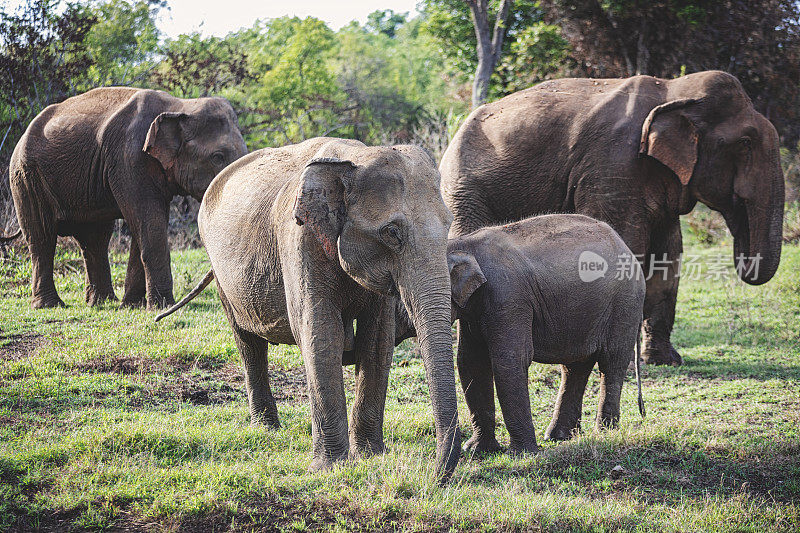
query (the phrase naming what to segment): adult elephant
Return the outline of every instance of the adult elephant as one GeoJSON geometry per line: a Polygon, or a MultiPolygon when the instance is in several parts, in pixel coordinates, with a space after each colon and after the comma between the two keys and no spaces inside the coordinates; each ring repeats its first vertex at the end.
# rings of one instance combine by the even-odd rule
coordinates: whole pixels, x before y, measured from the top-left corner
{"type": "Polygon", "coordinates": [[[445,153],[440,166],[443,195],[455,218],[450,235],[459,236],[488,225],[548,212],[577,212],[610,223],[636,255],[642,255],[644,271],[649,276],[644,307],[644,361],[656,364],[681,364],[682,360],[670,341],[674,318],[682,244],[678,215],[689,213],[698,201],[721,213],[734,237],[734,254],[740,279],[756,286],[772,278],[780,262],[785,181],[780,164],[777,132],[770,122],[756,111],[737,78],[721,71],[707,71],[669,80],[642,75],[626,79],[564,79],[545,82],[476,109],[464,122],[445,153]]]}
{"type": "Polygon", "coordinates": [[[169,248],[167,234],[169,202],[174,195],[190,195],[200,200],[213,177],[228,164],[246,153],[246,146],[238,128],[236,115],[229,102],[220,98],[178,99],[164,92],[120,87],[96,89],[48,107],[33,120],[15,148],[10,165],[10,185],[21,230],[29,246],[32,262],[32,307],[37,308],[63,306],[53,281],[53,262],[57,235],[75,236],[82,250],[86,272],[85,299],[91,305],[115,299],[108,260],[108,246],[115,219],[125,218],[132,236],[123,304],[158,307],[173,303],[169,248]]]}
{"type": "Polygon", "coordinates": [[[405,306],[418,336],[432,402],[437,441],[437,472],[446,479],[457,464],[460,449],[452,349],[450,281],[446,253],[447,235],[452,218],[440,195],[440,176],[432,159],[422,149],[412,146],[368,147],[359,142],[318,137],[296,145],[256,151],[228,167],[213,181],[202,202],[198,220],[201,235],[213,269],[190,295],[157,318],[162,318],[185,304],[215,277],[224,308],[243,362],[252,422],[280,425],[269,383],[267,356],[268,343],[298,344],[304,360],[310,397],[313,449],[312,470],[322,469],[348,457],[384,451],[382,431],[384,407],[395,335],[396,295],[405,306]],[[342,364],[352,358],[356,365],[355,401],[348,430],[342,364]]]}

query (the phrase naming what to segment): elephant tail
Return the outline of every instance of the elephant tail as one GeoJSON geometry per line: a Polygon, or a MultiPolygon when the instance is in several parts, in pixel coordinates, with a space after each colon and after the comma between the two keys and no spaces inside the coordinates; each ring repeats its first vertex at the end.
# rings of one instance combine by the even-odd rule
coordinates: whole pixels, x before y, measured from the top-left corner
{"type": "Polygon", "coordinates": [[[168,316],[181,308],[203,291],[214,278],[213,269],[208,271],[208,272],[195,288],[191,291],[181,300],[168,309],[159,314],[155,319],[156,322],[168,316]]]}
{"type": "Polygon", "coordinates": [[[23,234],[21,229],[19,229],[16,233],[10,236],[4,237],[5,236],[0,236],[0,244],[7,244],[13,241],[23,234]]]}
{"type": "Polygon", "coordinates": [[[634,366],[637,383],[638,395],[638,405],[640,414],[643,419],[646,415],[646,412],[642,393],[641,376],[640,364],[641,354],[641,323],[637,333],[636,344],[635,362],[634,366]]]}

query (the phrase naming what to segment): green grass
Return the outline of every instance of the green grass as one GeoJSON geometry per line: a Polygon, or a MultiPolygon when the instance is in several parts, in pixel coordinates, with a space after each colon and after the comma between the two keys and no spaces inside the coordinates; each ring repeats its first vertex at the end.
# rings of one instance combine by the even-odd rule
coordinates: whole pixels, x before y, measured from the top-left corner
{"type": "MultiPolygon", "coordinates": [[[[777,277],[764,287],[749,287],[735,280],[682,282],[674,340],[686,363],[680,368],[646,367],[643,386],[649,415],[643,420],[637,414],[633,376],[624,390],[621,428],[601,433],[589,427],[581,437],[557,445],[546,443],[538,455],[516,458],[505,455],[462,459],[452,482],[441,489],[432,480],[433,429],[423,367],[409,341],[396,351],[386,412],[385,432],[388,454],[342,465],[327,473],[310,474],[310,426],[301,359],[295,347],[271,348],[270,363],[283,428],[276,431],[250,426],[238,356],[215,291],[210,288],[180,312],[155,325],[152,312],[119,309],[115,303],[92,309],[83,304],[82,266],[74,250],[59,251],[57,285],[67,309],[33,311],[28,306],[30,262],[17,251],[0,263],[0,529],[119,529],[215,530],[265,528],[297,531],[319,529],[489,530],[798,531],[800,525],[800,246],[786,246],[777,277]]],[[[530,371],[531,402],[539,436],[548,424],[559,380],[559,367],[534,364],[530,371]]],[[[208,267],[203,250],[172,253],[176,297],[185,293],[208,267]]],[[[687,251],[711,258],[721,254],[730,263],[730,242],[708,247],[689,242],[687,251]]],[[[584,404],[584,426],[593,421],[598,381],[593,374],[584,404]]],[[[124,278],[125,256],[113,256],[112,271],[119,296],[124,278]]],[[[468,436],[467,411],[460,403],[463,434],[468,436]]],[[[352,401],[352,369],[344,369],[352,401]]],[[[509,440],[500,420],[500,442],[509,440]]]]}

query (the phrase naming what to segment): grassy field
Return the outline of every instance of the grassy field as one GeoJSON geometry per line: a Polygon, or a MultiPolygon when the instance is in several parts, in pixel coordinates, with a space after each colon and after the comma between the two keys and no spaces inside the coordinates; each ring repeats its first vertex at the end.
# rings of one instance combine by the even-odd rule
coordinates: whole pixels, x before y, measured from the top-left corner
{"type": "MultiPolygon", "coordinates": [[[[30,263],[18,250],[0,265],[0,530],[98,529],[199,531],[222,530],[481,530],[798,531],[800,527],[800,246],[786,246],[778,275],[764,287],[749,287],[734,279],[682,281],[674,339],[686,362],[679,368],[645,367],[643,385],[649,415],[643,420],[637,414],[633,376],[624,390],[621,429],[599,433],[592,428],[570,442],[545,444],[539,454],[518,458],[503,455],[462,459],[452,483],[440,489],[432,481],[433,431],[423,367],[410,341],[395,352],[384,431],[390,452],[319,474],[308,474],[311,438],[302,362],[296,347],[279,346],[270,352],[270,365],[283,428],[275,431],[249,425],[239,358],[216,294],[210,288],[185,309],[156,325],[146,310],[120,310],[115,303],[93,310],[83,304],[82,265],[75,250],[59,251],[57,285],[68,309],[33,311],[28,306],[30,263]]],[[[534,364],[530,372],[531,401],[539,437],[549,421],[559,380],[559,367],[534,364]]],[[[172,253],[176,297],[185,293],[208,267],[203,250],[172,253]]],[[[730,242],[708,247],[689,242],[687,252],[731,262],[730,242]]],[[[591,380],[584,407],[584,426],[593,421],[598,383],[596,372],[591,380]]],[[[112,269],[119,297],[124,277],[125,256],[114,255],[112,269]]],[[[459,404],[463,434],[468,435],[466,406],[459,404]]],[[[346,368],[348,394],[352,395],[352,369],[346,368]]],[[[501,422],[500,442],[509,442],[501,422]]]]}

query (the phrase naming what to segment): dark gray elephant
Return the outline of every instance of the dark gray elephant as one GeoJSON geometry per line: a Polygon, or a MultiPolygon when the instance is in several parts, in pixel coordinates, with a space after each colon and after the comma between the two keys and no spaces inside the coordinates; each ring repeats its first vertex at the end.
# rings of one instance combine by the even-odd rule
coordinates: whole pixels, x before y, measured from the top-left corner
{"type": "Polygon", "coordinates": [[[452,218],[439,193],[440,178],[432,158],[415,146],[369,147],[355,141],[320,138],[281,148],[259,150],[228,167],[213,181],[202,202],[199,217],[200,232],[212,263],[212,271],[186,298],[158,318],[179,309],[216,276],[218,290],[244,364],[251,420],[278,426],[278,416],[268,377],[267,343],[298,344],[303,355],[311,405],[313,445],[312,469],[321,469],[347,457],[383,452],[383,415],[395,333],[396,295],[405,306],[419,336],[433,409],[437,440],[437,473],[443,478],[449,477],[458,461],[460,449],[452,352],[450,286],[446,255],[446,238],[452,218]],[[342,370],[344,353],[353,358],[356,365],[356,395],[348,430],[342,370]]]}
{"type": "MultiPolygon", "coordinates": [[[[531,362],[561,364],[562,379],[552,420],[545,434],[546,440],[568,440],[580,427],[583,397],[589,376],[596,363],[602,373],[596,422],[598,427],[617,427],[622,386],[637,343],[645,294],[645,283],[640,266],[618,234],[606,224],[582,215],[544,215],[501,226],[488,227],[448,241],[448,257],[452,294],[452,318],[458,321],[458,368],[474,431],[465,448],[472,452],[493,452],[501,449],[495,437],[495,409],[494,390],[495,386],[505,424],[510,434],[510,452],[532,452],[537,449],[528,393],[528,368],[531,362]]],[[[396,341],[416,335],[402,308],[397,308],[396,341]]],[[[644,416],[638,361],[635,357],[640,413],[644,416]]]]}
{"type": "MultiPolygon", "coordinates": [[[[600,388],[596,422],[598,427],[616,427],[619,421],[621,389],[638,340],[645,294],[644,276],[630,249],[609,225],[581,215],[544,215],[501,226],[485,228],[447,242],[455,318],[459,318],[457,359],[461,383],[471,416],[474,433],[465,448],[474,451],[494,451],[500,448],[495,438],[495,406],[493,388],[496,387],[503,418],[511,438],[510,452],[532,452],[537,449],[528,393],[528,367],[531,362],[561,364],[562,378],[553,418],[544,436],[550,440],[567,440],[579,429],[583,397],[589,375],[597,363],[600,371],[600,388]],[[630,267],[617,270],[619,263],[630,267]]],[[[639,406],[643,416],[644,410],[639,382],[639,406]]]]}
{"type": "Polygon", "coordinates": [[[652,266],[667,266],[667,276],[648,276],[644,313],[644,360],[655,364],[681,364],[681,358],[670,342],[674,318],[682,242],[678,215],[689,213],[698,200],[723,215],[734,237],[734,256],[741,279],[750,284],[766,283],[778,269],[781,250],[784,189],[777,132],[770,122],[756,111],[738,80],[725,72],[709,71],[670,80],[641,76],[625,79],[564,79],[545,82],[476,109],[464,122],[445,153],[440,166],[444,200],[455,216],[450,236],[461,236],[484,226],[549,212],[577,212],[608,222],[636,254],[643,256],[643,268],[648,275],[652,266]],[[666,263],[654,265],[652,258],[666,263]]]}
{"type": "Polygon", "coordinates": [[[92,305],[115,299],[108,260],[108,246],[115,219],[124,218],[130,228],[132,239],[123,304],[157,307],[173,303],[169,248],[167,234],[169,202],[174,195],[190,195],[200,200],[213,177],[227,165],[246,153],[246,146],[238,128],[236,115],[229,102],[220,98],[179,99],[159,91],[114,87],[96,89],[48,107],[33,120],[15,148],[10,165],[10,183],[20,227],[30,249],[32,264],[32,306],[38,308],[64,305],[56,291],[53,278],[53,261],[57,235],[73,235],[81,246],[86,268],[86,301],[92,305]]]}

